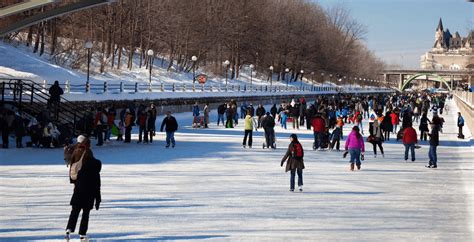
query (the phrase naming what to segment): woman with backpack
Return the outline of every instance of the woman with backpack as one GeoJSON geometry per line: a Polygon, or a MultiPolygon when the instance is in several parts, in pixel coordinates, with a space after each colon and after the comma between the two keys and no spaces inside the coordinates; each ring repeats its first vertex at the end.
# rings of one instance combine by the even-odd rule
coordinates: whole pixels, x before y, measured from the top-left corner
{"type": "Polygon", "coordinates": [[[101,167],[101,162],[94,157],[90,147],[90,140],[87,138],[83,138],[82,142],[78,143],[77,147],[75,148],[71,158],[70,182],[74,184],[74,191],[70,203],[72,208],[66,229],[65,239],[70,240],[70,234],[74,233],[80,211],[82,210],[82,216],[79,232],[81,241],[87,240],[87,235],[89,216],[90,210],[95,206],[96,210],[99,210],[101,199],[101,193],[100,189],[101,185],[100,175],[101,167]]]}
{"type": "Polygon", "coordinates": [[[347,138],[345,144],[345,149],[350,155],[350,170],[353,171],[354,169],[354,163],[356,163],[357,169],[360,170],[361,166],[361,156],[363,157],[364,156],[365,148],[364,141],[358,126],[354,126],[351,132],[347,138]]]}
{"type": "Polygon", "coordinates": [[[304,155],[303,147],[299,141],[296,134],[292,134],[290,137],[290,143],[287,151],[281,161],[281,167],[287,161],[285,172],[291,171],[290,184],[290,191],[293,192],[295,187],[295,173],[299,174],[298,175],[298,183],[299,191],[302,192],[303,180],[303,169],[305,168],[303,159],[304,155]]]}

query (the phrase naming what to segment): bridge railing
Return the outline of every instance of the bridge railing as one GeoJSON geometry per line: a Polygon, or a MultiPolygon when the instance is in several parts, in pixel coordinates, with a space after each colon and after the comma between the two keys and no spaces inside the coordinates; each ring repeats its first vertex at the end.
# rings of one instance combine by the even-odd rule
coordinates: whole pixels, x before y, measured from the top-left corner
{"type": "Polygon", "coordinates": [[[454,93],[457,97],[463,101],[472,108],[474,108],[474,94],[473,92],[461,91],[455,91],[454,93]]]}

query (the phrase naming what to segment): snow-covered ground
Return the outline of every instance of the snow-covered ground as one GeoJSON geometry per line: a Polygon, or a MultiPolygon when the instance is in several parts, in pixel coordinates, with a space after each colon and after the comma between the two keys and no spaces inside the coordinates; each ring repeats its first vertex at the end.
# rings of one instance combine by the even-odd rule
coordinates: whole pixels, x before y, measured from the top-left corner
{"type": "MultiPolygon", "coordinates": [[[[451,113],[445,115],[446,122],[438,153],[439,169],[427,169],[427,142],[421,142],[422,148],[417,150],[417,161],[406,163],[403,159],[403,145],[392,140],[384,144],[385,158],[372,156],[372,146],[367,146],[366,158],[360,171],[350,172],[347,159],[342,159],[342,152],[311,151],[312,133],[306,130],[284,130],[277,128],[277,151],[262,149],[262,130],[254,134],[254,148],[244,150],[241,145],[243,133],[241,124],[233,130],[215,126],[215,115],[209,129],[191,129],[189,113],[177,115],[181,128],[177,134],[177,146],[173,149],[164,149],[164,135],[159,132],[153,145],[113,143],[93,148],[95,156],[102,160],[102,202],[100,211],[92,211],[89,229],[90,238],[101,240],[198,240],[221,241],[445,241],[473,241],[474,167],[472,135],[466,129],[466,140],[456,139],[455,114],[457,107],[449,101],[451,113]],[[288,135],[294,132],[298,134],[305,149],[304,192],[289,193],[289,176],[279,164],[289,142],[288,135]]],[[[67,169],[63,162],[61,150],[26,149],[0,150],[0,240],[61,240],[70,210],[69,202],[73,187],[68,182],[67,169]]],[[[344,132],[348,134],[350,127],[346,125],[344,132]]],[[[161,116],[157,121],[161,126],[161,116]]]]}
{"type": "MultiPolygon", "coordinates": [[[[285,91],[287,85],[285,81],[276,81],[276,74],[272,83],[272,87],[282,88],[283,93],[277,92],[270,93],[262,92],[260,88],[270,87],[266,74],[254,73],[252,79],[252,85],[250,85],[250,70],[247,65],[241,69],[240,79],[228,79],[228,92],[225,92],[225,78],[209,74],[208,80],[204,86],[205,92],[201,92],[201,86],[196,82],[195,93],[192,89],[193,80],[192,73],[169,71],[165,68],[167,63],[162,67],[159,61],[155,61],[152,76],[153,92],[148,92],[149,78],[149,71],[144,67],[138,69],[138,60],[134,60],[134,67],[131,71],[123,67],[121,71],[108,69],[103,74],[96,72],[99,70],[98,57],[91,58],[91,75],[90,79],[91,89],[90,93],[85,93],[86,73],[76,70],[69,69],[52,63],[51,58],[47,53],[40,57],[22,44],[8,44],[0,41],[0,78],[20,78],[32,80],[38,83],[50,85],[57,79],[66,92],[63,97],[71,101],[110,100],[158,99],[174,97],[178,98],[183,97],[247,96],[266,95],[272,94],[277,95],[291,95],[302,92],[292,91],[292,88],[304,87],[308,89],[312,86],[306,78],[307,82],[301,83],[301,81],[289,83],[290,91],[285,91]],[[106,93],[102,93],[104,82],[108,83],[109,89],[106,93]],[[135,82],[140,85],[139,92],[135,93],[134,88],[135,82]],[[120,92],[119,83],[124,83],[124,91],[120,92]],[[250,86],[259,89],[250,93],[250,86]],[[176,92],[172,92],[172,85],[176,86],[176,92]],[[162,84],[164,91],[160,91],[162,84]],[[213,92],[209,91],[212,86],[213,92]],[[248,89],[245,93],[243,88],[248,89]],[[186,85],[185,92],[183,85],[186,85]]],[[[345,90],[349,92],[361,92],[370,93],[372,89],[365,87],[345,85],[345,90]],[[354,91],[349,88],[360,88],[354,91]]],[[[337,87],[334,83],[328,81],[324,84],[314,84],[321,87],[337,87]]],[[[196,75],[200,74],[204,70],[198,69],[196,75]]],[[[330,93],[337,93],[333,89],[330,93]]]]}
{"type": "MultiPolygon", "coordinates": [[[[85,84],[87,77],[87,72],[66,68],[52,63],[51,58],[46,52],[40,57],[22,44],[10,44],[0,41],[0,77],[14,77],[28,79],[41,83],[45,80],[51,85],[57,79],[61,84],[67,81],[71,84],[85,84]]],[[[99,58],[93,55],[91,62],[91,67],[90,84],[102,84],[106,81],[110,84],[116,84],[122,82],[128,84],[137,82],[143,84],[149,84],[149,70],[144,67],[139,68],[139,60],[137,56],[134,60],[134,67],[129,71],[124,64],[121,70],[113,69],[108,69],[103,73],[99,73],[99,58]]],[[[152,84],[159,84],[163,83],[167,85],[176,84],[186,84],[190,87],[193,81],[192,73],[173,71],[167,71],[167,61],[163,67],[160,60],[156,59],[152,71],[152,84]]],[[[241,77],[237,79],[228,79],[228,85],[249,85],[250,81],[250,70],[247,66],[241,69],[241,77]]],[[[269,85],[266,75],[259,73],[253,74],[252,82],[253,86],[269,85]]],[[[209,75],[207,85],[225,85],[225,78],[213,75],[208,73],[203,73],[209,75]]],[[[274,77],[273,86],[286,86],[286,82],[276,82],[274,77]]],[[[301,82],[290,83],[290,86],[300,86],[301,82]]],[[[200,74],[204,70],[197,68],[196,75],[200,74]]],[[[127,54],[123,58],[123,63],[127,63],[127,54]]]]}

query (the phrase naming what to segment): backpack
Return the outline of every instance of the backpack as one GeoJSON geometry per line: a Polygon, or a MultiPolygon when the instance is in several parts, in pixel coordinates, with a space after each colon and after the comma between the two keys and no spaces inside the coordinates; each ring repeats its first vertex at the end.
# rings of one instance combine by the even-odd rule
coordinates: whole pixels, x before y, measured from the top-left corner
{"type": "Polygon", "coordinates": [[[79,160],[71,165],[70,170],[70,178],[72,181],[76,181],[78,177],[78,174],[82,167],[83,163],[83,159],[86,152],[85,150],[81,156],[80,160],[79,160]]]}
{"type": "Polygon", "coordinates": [[[296,158],[299,159],[303,158],[304,154],[304,152],[301,144],[298,142],[299,143],[295,143],[292,145],[291,152],[292,158],[296,158]]]}

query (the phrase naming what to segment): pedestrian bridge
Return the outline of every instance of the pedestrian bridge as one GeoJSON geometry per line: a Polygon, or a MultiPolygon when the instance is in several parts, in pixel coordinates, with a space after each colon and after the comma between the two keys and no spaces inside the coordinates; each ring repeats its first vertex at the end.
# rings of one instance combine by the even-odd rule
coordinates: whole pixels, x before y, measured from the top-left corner
{"type": "Polygon", "coordinates": [[[472,77],[474,74],[474,70],[447,70],[425,69],[413,69],[409,70],[407,69],[405,70],[385,70],[379,75],[383,76],[383,81],[390,86],[400,91],[402,91],[413,85],[412,81],[416,81],[419,88],[422,89],[428,88],[433,86],[433,82],[439,82],[441,87],[445,86],[445,88],[451,91],[461,82],[463,83],[466,82],[471,85],[473,81],[472,77]]]}

